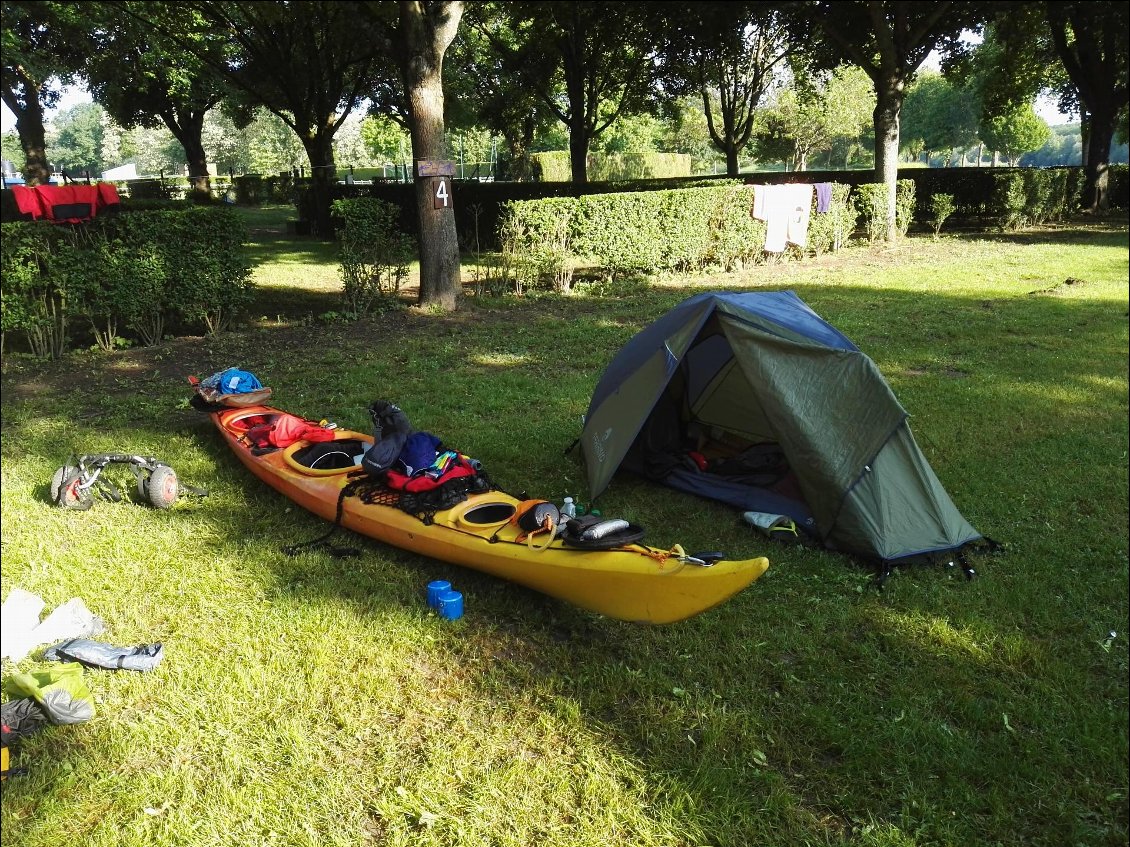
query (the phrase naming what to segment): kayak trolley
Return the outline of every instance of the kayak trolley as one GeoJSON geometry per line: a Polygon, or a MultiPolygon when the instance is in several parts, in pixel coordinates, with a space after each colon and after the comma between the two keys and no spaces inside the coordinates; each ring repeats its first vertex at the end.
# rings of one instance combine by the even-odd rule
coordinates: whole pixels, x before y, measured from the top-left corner
{"type": "Polygon", "coordinates": [[[119,489],[103,472],[112,464],[127,464],[136,479],[137,500],[159,509],[166,509],[172,506],[183,491],[205,496],[205,491],[181,484],[173,468],[156,458],[129,454],[97,454],[93,455],[72,456],[65,465],[56,470],[51,482],[50,495],[53,503],[70,510],[87,510],[92,506],[95,489],[105,498],[113,502],[121,502],[122,495],[119,489]]]}

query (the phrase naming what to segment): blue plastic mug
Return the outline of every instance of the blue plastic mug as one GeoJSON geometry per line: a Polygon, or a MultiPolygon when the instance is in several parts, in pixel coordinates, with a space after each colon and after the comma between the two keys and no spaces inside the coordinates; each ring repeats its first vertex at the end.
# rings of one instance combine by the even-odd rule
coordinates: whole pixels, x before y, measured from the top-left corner
{"type": "Polygon", "coordinates": [[[428,606],[434,609],[438,609],[439,599],[440,593],[451,591],[451,583],[445,580],[436,580],[429,583],[427,587],[427,602],[428,606]]]}
{"type": "Polygon", "coordinates": [[[461,618],[463,614],[463,595],[459,592],[447,590],[440,593],[438,597],[438,605],[437,609],[441,617],[450,620],[455,620],[461,618]]]}

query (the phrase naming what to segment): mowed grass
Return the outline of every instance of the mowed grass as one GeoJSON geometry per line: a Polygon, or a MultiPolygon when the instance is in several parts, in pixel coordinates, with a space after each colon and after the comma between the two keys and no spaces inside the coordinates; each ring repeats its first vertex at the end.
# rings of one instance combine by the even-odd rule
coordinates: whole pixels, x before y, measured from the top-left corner
{"type": "Polygon", "coordinates": [[[82,353],[46,366],[9,355],[3,373],[3,587],[36,591],[53,607],[76,595],[109,624],[101,640],[126,645],[163,641],[167,657],[154,673],[87,671],[98,712],[90,723],[44,730],[20,746],[15,762],[30,772],[4,783],[1,818],[5,845],[663,845],[864,845],[868,847],[1124,845],[1128,842],[1127,229],[1125,220],[1008,236],[912,239],[895,249],[855,247],[831,257],[714,277],[664,278],[611,297],[468,298],[453,316],[405,308],[352,324],[315,319],[339,308],[332,245],[261,234],[251,248],[260,289],[253,326],[242,332],[111,355],[82,353]],[[502,581],[343,534],[363,555],[345,560],[314,552],[289,559],[280,547],[320,535],[326,526],[246,474],[203,417],[187,408],[184,377],[239,364],[272,385],[281,408],[364,430],[371,400],[394,399],[418,425],[482,460],[502,488],[545,498],[587,497],[577,454],[565,454],[603,366],[633,333],[685,297],[705,288],[791,288],[874,358],[907,409],[918,442],[962,513],[1006,552],[974,558],[977,580],[945,567],[900,568],[879,592],[870,571],[834,554],[765,545],[730,508],[619,476],[598,505],[647,527],[650,544],[771,556],[770,572],[732,601],[684,623],[650,629],[599,617],[502,581]],[[210,495],[161,512],[126,502],[70,513],[48,504],[50,474],[71,454],[115,450],[157,455],[210,495]],[[444,622],[424,605],[426,583],[447,578],[465,595],[465,618],[444,622]]]}

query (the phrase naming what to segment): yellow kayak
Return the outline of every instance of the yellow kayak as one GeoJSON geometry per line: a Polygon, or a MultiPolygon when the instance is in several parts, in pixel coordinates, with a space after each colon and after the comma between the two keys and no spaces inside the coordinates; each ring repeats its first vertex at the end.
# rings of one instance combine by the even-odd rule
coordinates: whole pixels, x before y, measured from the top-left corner
{"type": "Polygon", "coordinates": [[[764,556],[742,561],[706,560],[686,555],[679,546],[667,551],[635,543],[602,550],[578,549],[551,535],[528,535],[514,520],[524,503],[500,490],[471,494],[453,507],[437,511],[426,521],[397,507],[398,492],[387,490],[372,497],[375,481],[361,473],[358,455],[374,443],[372,436],[348,430],[336,430],[329,448],[319,444],[319,459],[309,462],[311,442],[303,441],[269,451],[254,448],[247,436],[248,429],[285,414],[277,409],[262,405],[212,410],[210,415],[236,456],[260,479],[306,509],[333,523],[341,505],[340,526],[393,546],[506,579],[603,615],[627,621],[661,624],[686,619],[722,603],[762,576],[769,564],[764,556]],[[341,467],[314,467],[337,446],[339,456],[348,457],[341,467]],[[365,497],[352,495],[360,480],[371,483],[365,497]]]}

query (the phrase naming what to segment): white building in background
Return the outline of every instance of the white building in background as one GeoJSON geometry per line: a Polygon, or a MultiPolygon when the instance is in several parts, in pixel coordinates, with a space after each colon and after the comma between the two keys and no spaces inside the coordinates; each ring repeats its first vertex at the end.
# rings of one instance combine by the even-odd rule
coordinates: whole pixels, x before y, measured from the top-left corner
{"type": "Polygon", "coordinates": [[[139,179],[135,163],[129,163],[104,171],[101,176],[103,180],[110,181],[121,181],[139,179]]]}

